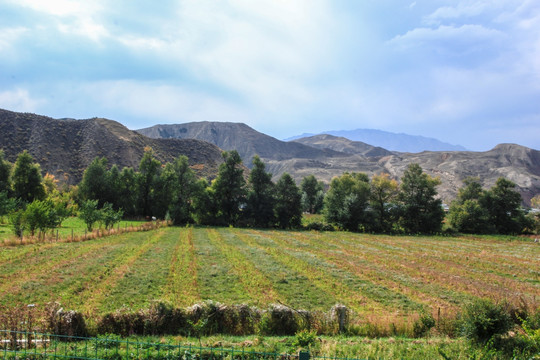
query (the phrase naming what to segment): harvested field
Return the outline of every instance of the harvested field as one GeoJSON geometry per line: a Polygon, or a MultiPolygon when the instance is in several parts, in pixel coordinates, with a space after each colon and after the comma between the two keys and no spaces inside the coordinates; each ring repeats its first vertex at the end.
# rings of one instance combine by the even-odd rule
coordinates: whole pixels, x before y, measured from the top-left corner
{"type": "Polygon", "coordinates": [[[346,304],[360,318],[390,322],[414,316],[423,311],[439,314],[453,313],[475,297],[481,297],[537,306],[540,301],[540,245],[524,238],[498,237],[415,237],[372,235],[332,232],[271,231],[228,228],[178,228],[170,227],[147,232],[129,233],[77,243],[50,243],[0,247],[0,304],[61,302],[65,308],[77,310],[89,315],[100,315],[121,308],[138,309],[147,308],[153,300],[167,301],[180,308],[205,300],[212,300],[229,304],[245,303],[263,308],[273,303],[282,303],[298,309],[327,311],[336,303],[346,304]]]}

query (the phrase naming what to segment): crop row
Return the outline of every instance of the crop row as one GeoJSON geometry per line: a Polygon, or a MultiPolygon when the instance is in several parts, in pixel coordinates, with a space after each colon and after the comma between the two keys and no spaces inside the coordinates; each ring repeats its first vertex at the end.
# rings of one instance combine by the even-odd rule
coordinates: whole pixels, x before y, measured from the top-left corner
{"type": "Polygon", "coordinates": [[[365,316],[398,318],[425,311],[453,311],[477,296],[498,300],[505,299],[515,303],[523,301],[537,305],[540,299],[540,247],[533,243],[518,239],[442,237],[394,237],[335,232],[301,232],[222,228],[165,228],[154,231],[122,234],[80,243],[52,243],[0,248],[0,303],[43,303],[57,300],[67,307],[91,314],[100,314],[124,308],[134,310],[145,308],[154,300],[169,302],[181,308],[208,299],[230,304],[244,303],[264,307],[272,303],[283,303],[296,308],[325,311],[338,302],[365,316]]]}

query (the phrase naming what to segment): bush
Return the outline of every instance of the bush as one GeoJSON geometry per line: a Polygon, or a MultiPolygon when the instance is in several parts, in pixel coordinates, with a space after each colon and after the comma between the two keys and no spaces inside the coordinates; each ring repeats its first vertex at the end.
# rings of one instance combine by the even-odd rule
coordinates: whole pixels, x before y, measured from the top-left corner
{"type": "Polygon", "coordinates": [[[461,331],[463,335],[474,343],[482,345],[487,344],[490,340],[494,340],[507,333],[514,325],[510,315],[503,304],[495,304],[488,300],[484,299],[479,299],[465,307],[464,312],[461,317],[461,331]]]}
{"type": "Polygon", "coordinates": [[[426,336],[429,332],[436,324],[435,320],[431,314],[422,314],[420,318],[413,324],[413,336],[416,338],[422,337],[426,336]]]}
{"type": "Polygon", "coordinates": [[[335,230],[333,226],[329,224],[321,222],[315,221],[307,224],[303,227],[307,230],[324,231],[333,231],[335,230]]]}
{"type": "Polygon", "coordinates": [[[294,346],[305,348],[312,346],[315,342],[316,338],[317,335],[315,331],[309,331],[306,329],[300,331],[295,334],[295,339],[293,343],[293,347],[294,346]]]}

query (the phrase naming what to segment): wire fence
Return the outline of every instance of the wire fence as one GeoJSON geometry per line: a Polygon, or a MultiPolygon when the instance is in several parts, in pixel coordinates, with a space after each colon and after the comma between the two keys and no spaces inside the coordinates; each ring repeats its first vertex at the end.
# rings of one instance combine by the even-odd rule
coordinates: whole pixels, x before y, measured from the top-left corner
{"type": "Polygon", "coordinates": [[[0,330],[0,359],[70,359],[93,360],[108,359],[115,360],[130,359],[144,360],[148,359],[165,360],[171,359],[194,360],[247,360],[256,359],[279,360],[309,360],[313,359],[344,360],[354,360],[350,358],[322,357],[315,357],[306,351],[301,351],[296,354],[284,354],[231,348],[207,347],[166,343],[152,343],[104,337],[91,338],[16,331],[0,330]]]}

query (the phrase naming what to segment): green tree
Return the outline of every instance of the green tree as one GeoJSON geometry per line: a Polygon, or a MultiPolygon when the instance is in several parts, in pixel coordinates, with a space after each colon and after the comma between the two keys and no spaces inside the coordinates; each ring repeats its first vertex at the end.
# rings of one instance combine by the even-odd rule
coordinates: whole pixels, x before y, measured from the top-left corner
{"type": "Polygon", "coordinates": [[[124,167],[121,172],[117,189],[118,195],[117,203],[115,204],[117,209],[122,209],[125,215],[129,216],[133,216],[137,215],[137,203],[138,197],[137,180],[137,176],[134,170],[129,167],[124,167]]]}
{"type": "Polygon", "coordinates": [[[161,169],[161,162],[154,157],[153,149],[149,148],[146,148],[143,156],[140,162],[137,177],[139,201],[139,212],[145,216],[152,216],[152,203],[154,199],[156,184],[158,183],[161,169]]]}
{"type": "Polygon", "coordinates": [[[540,208],[540,195],[535,195],[531,200],[531,207],[538,209],[540,208]]]}
{"type": "Polygon", "coordinates": [[[25,150],[20,154],[18,156],[13,169],[12,179],[13,185],[14,197],[19,199],[24,203],[30,203],[35,200],[41,200],[45,198],[45,189],[42,182],[42,178],[40,168],[38,164],[34,163],[33,159],[29,153],[25,150]]]}
{"type": "Polygon", "coordinates": [[[458,190],[458,194],[456,198],[451,204],[448,216],[448,221],[451,226],[459,232],[468,233],[490,233],[496,231],[489,219],[489,213],[487,209],[482,206],[482,200],[485,195],[485,191],[483,190],[478,178],[468,178],[464,180],[464,186],[458,190]]]}
{"type": "Polygon", "coordinates": [[[213,181],[212,185],[214,200],[217,207],[219,221],[224,224],[235,225],[240,216],[241,208],[245,203],[246,191],[246,182],[243,176],[243,168],[241,167],[242,161],[237,151],[233,150],[222,154],[224,161],[220,166],[217,178],[213,181]]]}
{"type": "Polygon", "coordinates": [[[87,227],[87,230],[91,232],[95,223],[101,220],[102,214],[98,208],[98,200],[86,200],[81,203],[79,207],[79,216],[85,223],[87,227]]]}
{"type": "Polygon", "coordinates": [[[4,216],[8,214],[15,209],[16,205],[15,199],[11,198],[9,198],[7,190],[2,192],[0,192],[0,223],[3,223],[4,219],[4,216]]]}
{"type": "Polygon", "coordinates": [[[5,192],[7,196],[9,196],[11,192],[11,181],[10,176],[12,167],[10,163],[4,159],[4,153],[1,149],[0,152],[0,193],[5,192]]]}
{"type": "Polygon", "coordinates": [[[315,214],[320,212],[323,208],[324,190],[323,183],[318,181],[314,175],[310,175],[303,178],[300,187],[301,187],[302,199],[303,210],[311,214],[315,214]]]}
{"type": "Polygon", "coordinates": [[[515,190],[516,184],[511,181],[501,177],[497,179],[496,184],[488,191],[485,194],[481,201],[484,208],[488,210],[491,223],[494,225],[498,233],[503,234],[514,234],[521,233],[526,223],[525,216],[521,209],[522,196],[515,190]]]}
{"type": "Polygon", "coordinates": [[[59,214],[55,205],[51,200],[47,199],[42,201],[36,200],[29,204],[24,211],[23,220],[26,224],[26,227],[30,232],[33,237],[37,229],[44,235],[49,229],[53,229],[60,225],[63,219],[60,213],[59,214]]]}
{"type": "Polygon", "coordinates": [[[164,171],[167,176],[168,180],[172,185],[169,196],[170,202],[168,206],[168,210],[173,223],[177,225],[191,223],[193,220],[193,214],[194,210],[193,205],[194,198],[202,190],[194,172],[189,166],[188,158],[185,156],[180,156],[171,163],[167,164],[164,171]]]}
{"type": "Polygon", "coordinates": [[[247,195],[246,216],[248,222],[258,227],[272,227],[275,221],[274,214],[274,205],[275,201],[274,194],[274,185],[271,179],[272,175],[265,170],[265,165],[257,154],[252,161],[253,166],[249,178],[249,190],[247,195]]]}
{"type": "Polygon", "coordinates": [[[213,225],[217,223],[217,218],[218,210],[214,199],[215,199],[214,191],[213,187],[209,185],[207,179],[201,179],[196,182],[195,192],[193,195],[193,216],[196,223],[203,225],[213,225]]]}
{"type": "Polygon", "coordinates": [[[296,228],[301,226],[302,214],[301,194],[300,190],[292,178],[288,173],[284,173],[278,181],[275,188],[275,212],[277,221],[277,225],[281,228],[296,228]]]}
{"type": "Polygon", "coordinates": [[[119,210],[114,210],[113,205],[109,203],[105,203],[103,207],[100,211],[100,219],[103,223],[104,224],[106,229],[112,229],[116,223],[117,224],[121,220],[123,215],[123,211],[121,209],[119,210]]]}
{"type": "Polygon", "coordinates": [[[98,206],[103,206],[103,204],[109,200],[110,185],[107,167],[108,160],[104,157],[100,158],[96,157],[88,166],[83,173],[83,177],[79,185],[79,194],[82,200],[98,200],[98,206]]]}
{"type": "Polygon", "coordinates": [[[395,218],[395,201],[397,197],[399,186],[396,180],[391,179],[388,173],[382,173],[372,177],[370,189],[370,198],[369,203],[373,213],[374,213],[373,230],[380,232],[391,232],[395,218]]]}
{"type": "Polygon", "coordinates": [[[431,233],[440,231],[442,227],[442,222],[444,218],[444,211],[442,207],[442,200],[435,198],[437,194],[436,186],[440,184],[440,180],[432,177],[425,173],[419,165],[413,163],[408,166],[402,178],[400,191],[398,195],[398,199],[400,207],[400,224],[405,231],[409,233],[431,233]]]}
{"type": "Polygon", "coordinates": [[[330,187],[324,199],[325,208],[324,212],[326,221],[343,229],[351,231],[360,231],[360,224],[365,224],[368,220],[368,216],[366,212],[370,195],[370,188],[369,179],[366,174],[360,173],[344,173],[342,176],[333,178],[330,184],[330,187]]]}
{"type": "Polygon", "coordinates": [[[18,237],[22,239],[24,231],[26,227],[26,224],[24,220],[24,210],[22,209],[17,209],[17,210],[10,212],[8,218],[9,216],[9,222],[10,222],[13,233],[18,237]]]}
{"type": "Polygon", "coordinates": [[[107,202],[111,204],[114,209],[120,209],[122,200],[121,197],[122,184],[121,173],[117,165],[115,163],[106,174],[108,186],[107,197],[107,202]]]}

